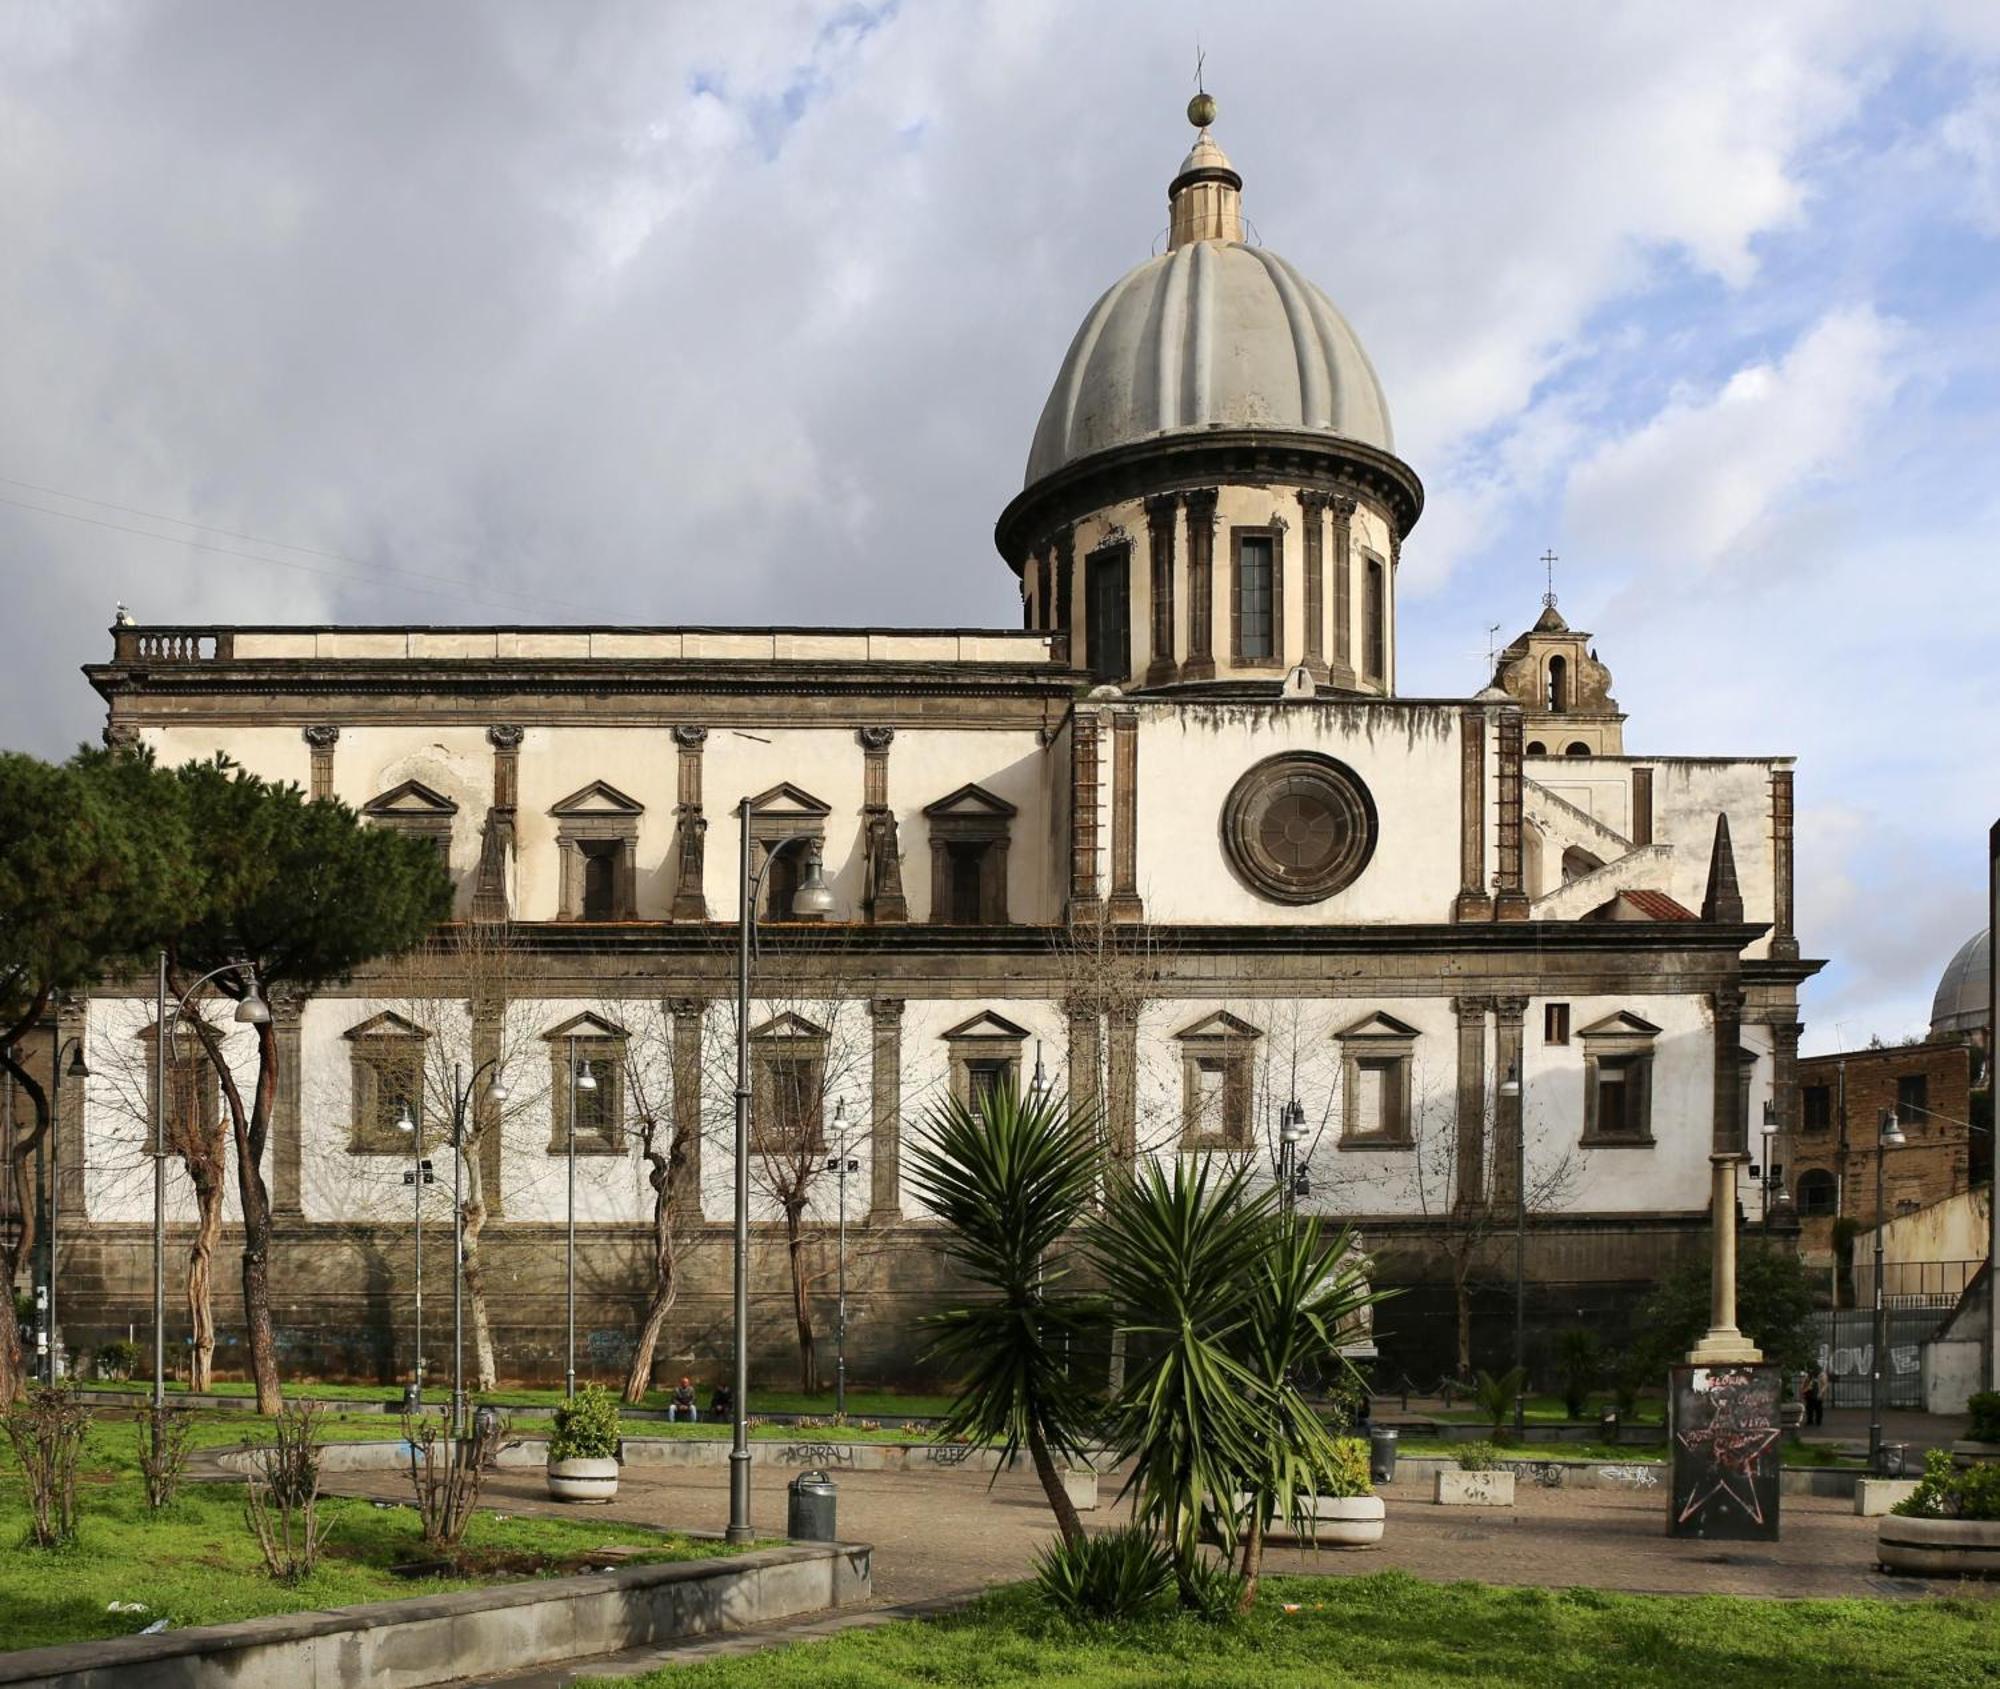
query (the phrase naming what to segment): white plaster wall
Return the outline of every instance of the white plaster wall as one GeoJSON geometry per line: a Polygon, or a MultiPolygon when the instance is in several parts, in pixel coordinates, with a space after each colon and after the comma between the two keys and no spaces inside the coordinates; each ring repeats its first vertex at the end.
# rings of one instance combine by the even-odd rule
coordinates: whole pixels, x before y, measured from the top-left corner
{"type": "MultiPolygon", "coordinates": [[[[586,728],[528,726],[519,752],[515,911],[517,919],[554,920],[560,911],[559,825],[550,808],[596,782],[606,782],[642,806],[636,848],[636,902],[640,918],[664,919],[673,891],[670,857],[677,790],[677,746],[665,727],[594,725],[586,728]]],[[[488,770],[486,802],[491,802],[491,774],[488,770]]]]}
{"type": "MultiPolygon", "coordinates": [[[[704,810],[709,820],[704,868],[705,897],[712,919],[737,919],[740,829],[736,806],[742,797],[754,797],[786,781],[830,806],[824,825],[823,867],[842,916],[862,910],[865,887],[865,854],[861,823],[865,757],[853,726],[750,731],[712,725],[704,752],[704,810]]],[[[890,777],[892,798],[898,797],[896,759],[903,735],[891,747],[890,777]]],[[[672,877],[669,863],[663,877],[672,877]]]]}
{"type": "Polygon", "coordinates": [[[903,859],[903,882],[911,921],[927,921],[931,913],[931,869],[929,827],[923,808],[968,783],[975,783],[1015,806],[1008,853],[1008,912],[1011,921],[1051,921],[1059,915],[1059,896],[1050,884],[1047,857],[1042,845],[1051,827],[1050,786],[1058,771],[1033,731],[899,730],[890,752],[888,771],[889,800],[897,815],[903,859]]]}
{"type": "Polygon", "coordinates": [[[1137,841],[1138,887],[1152,919],[1217,924],[1370,924],[1447,921],[1459,883],[1461,750],[1458,711],[1445,707],[1277,701],[1269,704],[1140,705],[1137,841]],[[1297,906],[1268,901],[1244,886],[1228,864],[1221,842],[1220,817],[1231,787],[1256,762],[1287,751],[1317,751],[1347,764],[1369,788],[1378,812],[1378,843],[1372,859],[1352,886],[1322,902],[1297,906]]]}
{"type": "Polygon", "coordinates": [[[186,723],[142,728],[140,741],[152,748],[161,767],[174,768],[191,761],[206,761],[222,751],[249,773],[273,782],[309,787],[311,753],[298,726],[264,726],[186,723]]]}
{"type": "Polygon", "coordinates": [[[407,780],[420,782],[458,805],[451,832],[450,868],[464,898],[481,851],[483,821],[492,800],[493,751],[482,728],[462,726],[403,727],[344,727],[333,751],[333,795],[356,810],[407,780]]]}
{"type": "MultiPolygon", "coordinates": [[[[1705,894],[1717,813],[1728,813],[1733,854],[1747,921],[1769,922],[1774,912],[1775,881],[1770,779],[1775,764],[1772,760],[1658,759],[1654,793],[1654,839],[1675,846],[1672,881],[1664,890],[1698,912],[1705,894]]],[[[1762,957],[1769,953],[1767,935],[1746,946],[1745,956],[1762,957]]]]}

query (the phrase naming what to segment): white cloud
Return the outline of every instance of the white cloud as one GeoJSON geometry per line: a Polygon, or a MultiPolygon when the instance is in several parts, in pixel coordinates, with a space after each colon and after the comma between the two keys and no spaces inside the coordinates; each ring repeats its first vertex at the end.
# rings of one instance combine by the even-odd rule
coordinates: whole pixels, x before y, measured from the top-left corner
{"type": "Polygon", "coordinates": [[[1720,561],[1775,509],[1848,462],[1899,384],[1894,360],[1903,336],[1900,326],[1861,306],[1829,313],[1804,334],[1781,360],[1745,365],[1711,395],[1680,391],[1643,426],[1602,446],[1579,462],[1568,477],[1566,530],[1594,554],[1637,562],[1707,566],[1720,561]]]}

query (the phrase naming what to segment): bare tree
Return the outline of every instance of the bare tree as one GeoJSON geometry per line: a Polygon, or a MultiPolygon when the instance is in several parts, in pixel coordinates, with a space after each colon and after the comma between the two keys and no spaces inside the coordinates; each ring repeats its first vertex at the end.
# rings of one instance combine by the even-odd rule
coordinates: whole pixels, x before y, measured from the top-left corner
{"type": "MultiPolygon", "coordinates": [[[[644,1311],[627,1369],[622,1398],[630,1405],[641,1403],[649,1389],[658,1346],[680,1288],[679,1262],[689,1225],[700,1223],[699,1192],[693,1187],[697,1163],[691,1133],[682,1129],[682,1102],[699,1094],[701,1046],[698,1038],[689,1047],[673,1042],[670,1030],[662,1028],[667,1039],[671,1094],[655,1096],[647,1076],[652,1063],[632,1063],[632,1098],[637,1111],[638,1145],[651,1195],[649,1258],[651,1277],[644,1311]]],[[[662,1004],[636,1036],[647,1037],[668,1016],[662,1004]]],[[[694,1134],[699,1134],[700,1122],[691,1109],[686,1112],[694,1134]]],[[[689,1003],[682,1012],[695,1012],[689,1003]]]]}
{"type": "MultiPolygon", "coordinates": [[[[1414,1150],[1409,1163],[1409,1194],[1424,1217],[1438,1253],[1451,1275],[1456,1323],[1456,1364],[1459,1377],[1472,1377],[1471,1294],[1481,1274],[1494,1268],[1501,1245],[1511,1240],[1523,1217],[1559,1211],[1570,1202],[1583,1171],[1580,1156],[1571,1149],[1534,1151],[1531,1132],[1524,1169],[1514,1161],[1517,1146],[1501,1137],[1497,1108],[1489,1097],[1475,1123],[1460,1122],[1455,1098],[1426,1090],[1416,1108],[1414,1150]],[[1515,1190],[1517,1177],[1524,1181],[1518,1203],[1515,1190]]],[[[1521,1130],[1528,1134],[1529,1124],[1523,1117],[1521,1130]]]]}

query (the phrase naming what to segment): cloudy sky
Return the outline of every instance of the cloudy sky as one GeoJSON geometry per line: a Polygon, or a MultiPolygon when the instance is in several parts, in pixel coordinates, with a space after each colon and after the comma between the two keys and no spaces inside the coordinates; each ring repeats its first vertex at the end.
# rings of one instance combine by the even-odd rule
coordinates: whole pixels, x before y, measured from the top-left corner
{"type": "Polygon", "coordinates": [[[1597,635],[1638,752],[1799,754],[1801,935],[1833,962],[1808,996],[1809,1048],[1921,1029],[1942,963],[1983,915],[1983,833],[2000,808],[1996,425],[2000,395],[2000,5],[1445,0],[1248,3],[537,3],[11,0],[0,29],[0,743],[60,754],[102,719],[77,665],[103,656],[115,601],[145,620],[1010,623],[1016,602],[990,541],[1060,356],[1088,303],[1161,237],[1199,33],[1254,227],[1341,302],[1372,353],[1431,506],[1403,554],[1402,690],[1462,694],[1481,684],[1489,627],[1509,636],[1534,617],[1550,546],[1565,614],[1597,635]]]}

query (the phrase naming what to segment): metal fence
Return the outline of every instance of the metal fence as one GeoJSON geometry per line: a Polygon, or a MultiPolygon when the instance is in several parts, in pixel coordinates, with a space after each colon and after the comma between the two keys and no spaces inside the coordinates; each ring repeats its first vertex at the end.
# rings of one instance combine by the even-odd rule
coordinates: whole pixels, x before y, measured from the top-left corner
{"type": "MultiPolygon", "coordinates": [[[[1949,1309],[1955,1307],[1968,1283],[1984,1265],[1983,1259],[1964,1261],[1927,1261],[1885,1262],[1883,1271],[1885,1307],[1892,1309],[1901,1308],[1949,1309]]],[[[1872,1309],[1874,1290],[1874,1266],[1872,1260],[1857,1260],[1852,1270],[1856,1308],[1872,1309]]]]}
{"type": "MultiPolygon", "coordinates": [[[[1820,1362],[1830,1378],[1829,1407],[1869,1407],[1873,1352],[1873,1309],[1818,1312],[1820,1362]]],[[[1940,1321],[1936,1309],[1886,1308],[1885,1312],[1884,1407],[1918,1410],[1923,1408],[1922,1349],[1940,1321]]]]}

